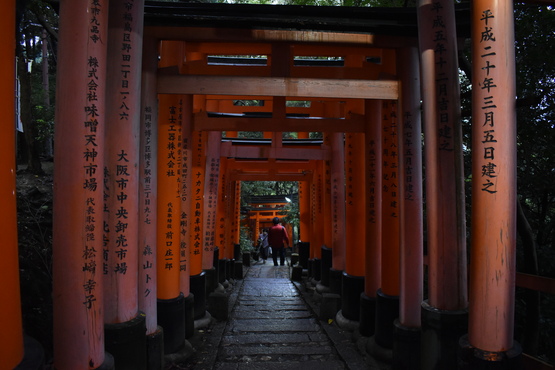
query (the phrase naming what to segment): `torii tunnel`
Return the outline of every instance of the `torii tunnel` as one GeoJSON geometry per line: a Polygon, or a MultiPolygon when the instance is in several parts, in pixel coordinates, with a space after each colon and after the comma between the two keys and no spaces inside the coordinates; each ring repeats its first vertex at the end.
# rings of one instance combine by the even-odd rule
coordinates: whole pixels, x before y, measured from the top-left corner
{"type": "MultiPolygon", "coordinates": [[[[342,321],[353,322],[362,335],[374,338],[375,347],[392,350],[392,368],[408,370],[416,358],[421,369],[509,369],[535,366],[514,339],[516,219],[516,142],[513,7],[512,1],[478,0],[458,9],[449,0],[420,0],[417,9],[406,9],[163,3],[123,0],[61,0],[56,108],[53,245],[54,367],[60,370],[105,369],[116,364],[117,369],[159,369],[165,355],[180,352],[198,322],[208,316],[207,304],[218,285],[236,271],[235,246],[238,242],[241,181],[298,181],[302,241],[310,246],[308,269],[319,293],[340,296],[342,321]],[[457,41],[469,38],[473,49],[472,78],[472,239],[467,241],[457,51],[457,41]],[[262,131],[264,139],[250,144],[236,139],[238,131],[262,131]],[[311,132],[323,133],[319,144],[309,140],[311,132]],[[282,132],[295,132],[297,139],[282,140],[282,132]],[[248,106],[237,105],[238,101],[258,102],[248,106]],[[428,296],[424,299],[424,271],[428,296]],[[302,100],[302,108],[290,103],[302,100]]],[[[5,128],[1,148],[2,235],[4,243],[0,269],[2,280],[1,328],[0,358],[6,369],[18,366],[24,355],[17,261],[13,119],[14,41],[15,0],[4,1],[1,82],[5,128]]]]}

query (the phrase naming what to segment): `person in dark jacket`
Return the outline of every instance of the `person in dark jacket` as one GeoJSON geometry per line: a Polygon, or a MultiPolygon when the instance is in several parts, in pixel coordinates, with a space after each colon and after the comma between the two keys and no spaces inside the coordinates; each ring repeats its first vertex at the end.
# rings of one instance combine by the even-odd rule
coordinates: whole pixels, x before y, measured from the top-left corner
{"type": "Polygon", "coordinates": [[[289,247],[290,241],[286,229],[280,224],[280,220],[277,216],[272,219],[273,225],[268,231],[268,240],[269,244],[272,249],[272,257],[274,262],[274,266],[278,266],[277,259],[278,253],[280,258],[280,265],[283,266],[285,261],[285,247],[289,247]]]}

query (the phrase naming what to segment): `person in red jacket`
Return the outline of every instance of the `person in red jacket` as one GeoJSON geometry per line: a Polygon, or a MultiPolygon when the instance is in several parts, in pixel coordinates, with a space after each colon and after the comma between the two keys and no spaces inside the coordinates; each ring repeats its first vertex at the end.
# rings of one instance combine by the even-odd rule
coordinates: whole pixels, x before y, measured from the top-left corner
{"type": "Polygon", "coordinates": [[[278,217],[274,217],[272,221],[273,225],[268,231],[268,242],[272,249],[272,257],[274,262],[274,266],[278,266],[277,261],[277,257],[279,253],[280,259],[280,265],[283,266],[285,261],[285,247],[289,247],[289,238],[286,229],[281,225],[278,217]]]}

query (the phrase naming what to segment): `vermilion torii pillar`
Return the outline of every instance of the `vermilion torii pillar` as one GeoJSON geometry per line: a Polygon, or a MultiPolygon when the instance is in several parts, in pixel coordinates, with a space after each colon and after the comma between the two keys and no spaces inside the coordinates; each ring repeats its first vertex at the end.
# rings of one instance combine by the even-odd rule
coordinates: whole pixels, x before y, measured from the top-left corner
{"type": "Polygon", "coordinates": [[[16,201],[15,190],[16,186],[15,181],[16,165],[15,152],[15,133],[13,126],[15,119],[15,93],[15,0],[9,0],[3,7],[0,26],[5,39],[0,46],[0,82],[0,102],[4,116],[0,147],[2,151],[0,162],[0,173],[3,179],[0,183],[0,196],[3,205],[0,220],[0,228],[3,238],[3,255],[0,261],[0,273],[2,277],[2,290],[3,302],[0,306],[0,325],[4,332],[0,340],[0,357],[7,368],[15,368],[23,358],[23,335],[21,309],[19,274],[16,201]]]}
{"type": "Polygon", "coordinates": [[[158,321],[164,331],[164,352],[168,354],[177,352],[182,348],[185,340],[185,327],[184,316],[185,305],[180,283],[180,246],[181,186],[181,155],[179,151],[181,142],[181,125],[183,102],[179,95],[159,95],[158,130],[158,166],[157,243],[157,267],[158,321]]]}
{"type": "Polygon", "coordinates": [[[405,370],[414,369],[420,369],[421,305],[423,297],[423,233],[422,156],[420,104],[420,77],[418,48],[398,49],[399,76],[402,88],[400,97],[401,115],[398,127],[399,131],[399,175],[400,233],[400,278],[399,319],[395,321],[395,325],[393,349],[393,368],[405,370]]]}
{"type": "Polygon", "coordinates": [[[337,317],[338,324],[342,325],[341,317],[348,320],[343,327],[353,330],[358,326],[360,311],[360,295],[364,289],[364,284],[365,266],[364,268],[366,246],[365,241],[366,234],[365,205],[365,150],[364,146],[365,142],[364,133],[345,133],[345,181],[346,185],[345,196],[345,238],[346,242],[345,259],[345,269],[342,276],[342,283],[341,310],[337,317]]]}
{"type": "Polygon", "coordinates": [[[461,339],[461,361],[463,369],[507,369],[520,368],[521,346],[513,340],[514,336],[516,221],[516,127],[515,101],[516,97],[513,10],[513,2],[500,2],[488,0],[478,0],[473,3],[472,18],[473,92],[472,103],[473,107],[472,204],[472,249],[470,269],[469,334],[461,339]]]}
{"type": "Polygon", "coordinates": [[[194,298],[190,291],[191,251],[191,236],[192,200],[191,190],[192,174],[192,149],[193,151],[192,135],[193,95],[181,95],[182,102],[181,139],[181,175],[180,190],[181,210],[179,228],[180,237],[179,260],[180,289],[185,298],[185,337],[189,338],[194,335],[194,298]]]}
{"type": "Polygon", "coordinates": [[[332,133],[330,136],[330,144],[332,153],[331,164],[331,172],[330,176],[331,180],[331,220],[332,242],[332,267],[330,271],[330,289],[332,293],[341,294],[341,280],[342,274],[345,268],[345,204],[345,164],[344,160],[345,156],[344,141],[344,137],[343,133],[332,133]]]}
{"type": "MultiPolygon", "coordinates": [[[[103,272],[104,278],[104,312],[106,348],[114,357],[116,367],[121,368],[146,369],[146,356],[145,315],[138,312],[138,291],[139,245],[138,241],[139,223],[139,150],[141,110],[140,105],[140,98],[142,55],[142,40],[144,4],[142,0],[129,3],[123,0],[110,0],[108,55],[106,116],[106,128],[104,182],[103,272]]],[[[100,172],[101,168],[91,166],[90,171],[100,172]]]]}
{"type": "Polygon", "coordinates": [[[61,2],[60,13],[59,70],[64,72],[57,75],[55,150],[54,160],[57,168],[54,174],[53,278],[54,330],[54,366],[61,370],[87,370],[101,367],[105,361],[104,338],[102,264],[103,196],[102,192],[104,157],[106,66],[106,50],[108,19],[108,2],[101,0],[93,2],[86,0],[61,2]]]}
{"type": "Polygon", "coordinates": [[[420,0],[418,9],[419,37],[420,43],[425,149],[427,234],[428,256],[428,300],[422,303],[422,366],[426,369],[456,367],[458,340],[465,331],[467,320],[467,272],[464,182],[462,147],[462,132],[460,116],[460,105],[454,3],[449,0],[420,0]]]}
{"type": "Polygon", "coordinates": [[[299,211],[300,215],[299,236],[300,234],[299,241],[306,242],[310,242],[310,191],[311,183],[307,181],[299,181],[299,211]]]}
{"type": "Polygon", "coordinates": [[[206,169],[206,156],[207,132],[193,131],[192,138],[192,162],[191,185],[191,217],[189,225],[191,232],[190,236],[191,240],[190,265],[190,288],[194,298],[194,319],[197,320],[203,319],[206,315],[206,293],[207,281],[203,258],[205,247],[203,243],[204,229],[204,221],[206,169]]]}
{"type": "Polygon", "coordinates": [[[161,368],[163,361],[163,329],[158,325],[157,314],[157,283],[156,258],[157,236],[156,232],[157,220],[157,199],[158,117],[158,105],[156,89],[156,76],[158,61],[158,50],[159,42],[152,38],[143,38],[143,56],[141,86],[141,107],[142,108],[140,134],[139,189],[139,226],[138,245],[139,251],[138,296],[139,308],[146,316],[147,354],[147,369],[161,368]]]}
{"type": "Polygon", "coordinates": [[[203,209],[203,225],[202,242],[203,246],[202,259],[202,266],[203,270],[206,274],[207,284],[206,288],[208,293],[214,292],[218,285],[218,279],[214,263],[214,255],[216,224],[216,218],[218,194],[218,186],[220,162],[220,155],[221,131],[211,131],[206,133],[205,160],[205,169],[203,209]]]}
{"type": "Polygon", "coordinates": [[[365,260],[365,277],[364,292],[361,296],[360,320],[359,327],[361,335],[368,337],[372,336],[375,331],[376,309],[376,295],[381,285],[381,260],[382,238],[382,219],[381,215],[382,203],[382,127],[381,120],[382,113],[380,100],[365,100],[365,107],[365,173],[366,195],[365,199],[366,207],[364,218],[366,223],[365,260]]]}
{"type": "Polygon", "coordinates": [[[382,219],[381,276],[381,286],[377,293],[376,310],[376,319],[375,340],[378,345],[385,348],[392,348],[393,342],[394,321],[398,316],[400,284],[400,244],[399,229],[400,217],[399,194],[399,170],[398,166],[399,156],[398,133],[398,105],[396,101],[382,101],[382,164],[382,204],[381,215],[382,219]]]}

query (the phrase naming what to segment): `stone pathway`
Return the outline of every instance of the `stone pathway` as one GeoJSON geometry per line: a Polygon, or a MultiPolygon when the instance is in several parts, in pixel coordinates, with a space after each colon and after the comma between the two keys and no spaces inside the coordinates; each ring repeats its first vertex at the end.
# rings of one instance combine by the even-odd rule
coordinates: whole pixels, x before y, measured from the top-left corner
{"type": "Polygon", "coordinates": [[[290,266],[275,266],[269,261],[265,264],[256,261],[249,267],[243,267],[246,271],[244,279],[236,282],[231,293],[229,303],[230,310],[229,321],[215,323],[192,338],[191,343],[197,353],[185,364],[177,365],[173,364],[165,369],[226,370],[253,369],[275,370],[284,369],[322,370],[349,369],[371,369],[356,349],[356,345],[340,335],[330,333],[326,323],[320,321],[290,279],[290,266]]]}
{"type": "Polygon", "coordinates": [[[215,368],[224,370],[240,369],[321,369],[324,361],[327,369],[342,369],[346,368],[310,310],[289,278],[289,266],[274,267],[271,263],[252,265],[248,270],[223,336],[215,368]]]}

